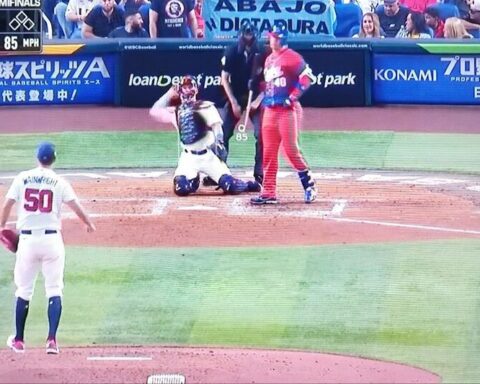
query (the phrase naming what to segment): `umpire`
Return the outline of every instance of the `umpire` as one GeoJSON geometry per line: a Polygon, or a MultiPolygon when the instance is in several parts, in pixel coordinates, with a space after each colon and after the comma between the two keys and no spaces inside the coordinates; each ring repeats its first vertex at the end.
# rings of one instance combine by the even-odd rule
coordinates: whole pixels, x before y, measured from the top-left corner
{"type": "MultiPolygon", "coordinates": [[[[264,50],[259,48],[257,40],[257,30],[255,26],[249,22],[245,22],[240,28],[238,42],[228,47],[222,59],[222,66],[221,77],[222,83],[227,99],[226,103],[221,111],[221,116],[223,120],[223,127],[225,148],[229,151],[229,141],[233,135],[235,128],[247,106],[249,91],[253,80],[258,84],[258,77],[263,73],[263,64],[266,57],[264,50]]],[[[252,106],[249,117],[253,124],[256,143],[255,148],[255,156],[254,177],[259,183],[263,183],[262,154],[263,150],[260,131],[261,125],[262,109],[257,100],[259,93],[258,89],[252,89],[253,94],[252,101],[252,106]]]]}

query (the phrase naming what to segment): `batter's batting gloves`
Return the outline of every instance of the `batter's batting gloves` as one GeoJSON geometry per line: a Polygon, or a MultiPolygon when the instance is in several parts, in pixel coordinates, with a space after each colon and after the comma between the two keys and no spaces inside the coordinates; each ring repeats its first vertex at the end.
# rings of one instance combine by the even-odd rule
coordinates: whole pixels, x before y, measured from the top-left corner
{"type": "Polygon", "coordinates": [[[287,107],[292,108],[294,103],[295,103],[296,100],[294,98],[290,97],[288,97],[288,98],[284,100],[283,105],[285,107],[287,107]]]}

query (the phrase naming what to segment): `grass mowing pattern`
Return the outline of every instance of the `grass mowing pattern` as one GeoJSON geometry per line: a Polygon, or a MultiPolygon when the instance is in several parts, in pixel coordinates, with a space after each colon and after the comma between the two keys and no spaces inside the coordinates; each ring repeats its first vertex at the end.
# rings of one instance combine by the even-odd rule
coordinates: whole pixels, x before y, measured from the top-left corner
{"type": "MultiPolygon", "coordinates": [[[[462,134],[436,134],[380,132],[304,132],[300,138],[301,148],[312,168],[381,169],[401,169],[423,171],[440,171],[474,173],[480,173],[480,135],[462,134]]],[[[57,144],[58,161],[56,167],[61,168],[149,168],[153,167],[176,168],[178,156],[178,146],[175,132],[139,132],[71,132],[44,134],[0,135],[2,146],[0,153],[0,171],[16,171],[31,167],[34,162],[34,149],[39,140],[50,139],[57,144]]],[[[252,167],[254,156],[254,141],[252,134],[248,142],[236,142],[232,138],[229,164],[233,167],[252,167]]]]}
{"type": "MultiPolygon", "coordinates": [[[[68,248],[64,310],[59,337],[63,345],[73,344],[114,343],[140,344],[159,343],[234,345],[257,347],[298,348],[360,355],[403,362],[429,369],[442,375],[445,382],[477,382],[480,375],[480,321],[480,240],[451,241],[443,241],[285,248],[142,249],[118,248],[68,248]]],[[[28,321],[26,335],[28,342],[41,345],[47,330],[43,289],[39,282],[28,321]]],[[[2,250],[0,254],[0,300],[4,303],[12,302],[13,290],[11,280],[14,259],[2,250]]],[[[0,322],[0,332],[6,337],[11,329],[11,313],[5,305],[0,322]]]]}

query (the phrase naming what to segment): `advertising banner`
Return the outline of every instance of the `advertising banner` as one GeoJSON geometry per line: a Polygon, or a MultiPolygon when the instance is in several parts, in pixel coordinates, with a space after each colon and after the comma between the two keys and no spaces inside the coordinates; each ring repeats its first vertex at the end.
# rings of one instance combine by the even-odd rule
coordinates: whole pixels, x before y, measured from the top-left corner
{"type": "Polygon", "coordinates": [[[298,50],[302,55],[311,68],[316,79],[310,88],[304,95],[301,100],[302,105],[312,107],[329,107],[362,106],[369,104],[366,95],[366,80],[365,76],[366,68],[366,61],[369,54],[368,50],[341,50],[319,49],[317,50],[298,50]]]}
{"type": "Polygon", "coordinates": [[[177,84],[182,76],[188,74],[196,78],[199,89],[199,97],[205,100],[221,103],[223,95],[220,76],[221,70],[221,60],[224,50],[224,46],[219,44],[217,48],[204,48],[199,50],[197,46],[185,44],[186,49],[176,50],[169,50],[158,47],[154,50],[144,50],[140,44],[138,50],[133,50],[131,44],[125,44],[125,50],[120,54],[121,66],[120,83],[121,105],[136,107],[151,107],[155,101],[169,89],[172,85],[177,84]]]}
{"type": "Polygon", "coordinates": [[[372,79],[373,85],[373,102],[383,104],[395,103],[402,104],[406,103],[431,104],[480,104],[480,55],[438,55],[426,54],[422,55],[388,54],[374,54],[372,79]]]}
{"type": "MultiPolygon", "coordinates": [[[[221,46],[217,48],[170,50],[166,49],[144,50],[125,49],[121,55],[121,66],[120,83],[121,105],[136,107],[149,107],[175,83],[179,81],[180,77],[186,74],[195,76],[199,84],[199,96],[203,99],[213,101],[220,107],[226,100],[221,83],[221,59],[225,50],[221,46]]],[[[297,50],[311,67],[315,80],[310,88],[301,99],[303,106],[363,106],[367,104],[366,95],[365,65],[369,53],[368,49],[350,49],[344,50],[331,48],[327,49],[302,48],[297,50]]]]}
{"type": "Polygon", "coordinates": [[[0,105],[91,104],[110,104],[114,102],[115,80],[114,64],[116,60],[115,54],[104,54],[98,55],[46,56],[8,56],[0,58],[0,105]]]}
{"type": "Polygon", "coordinates": [[[333,36],[335,27],[336,15],[334,8],[334,2],[329,0],[212,0],[204,1],[202,13],[205,20],[207,38],[231,38],[237,36],[240,25],[248,20],[254,24],[262,35],[269,31],[274,23],[286,24],[290,36],[299,39],[317,39],[326,36],[333,36]]]}

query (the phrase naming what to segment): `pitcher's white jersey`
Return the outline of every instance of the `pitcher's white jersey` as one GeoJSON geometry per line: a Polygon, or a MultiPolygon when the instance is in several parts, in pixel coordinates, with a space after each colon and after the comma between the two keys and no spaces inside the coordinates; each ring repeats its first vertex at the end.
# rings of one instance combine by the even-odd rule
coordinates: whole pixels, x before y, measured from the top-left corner
{"type": "Polygon", "coordinates": [[[15,178],[6,196],[7,198],[15,200],[17,204],[17,224],[16,226],[18,230],[33,230],[42,229],[61,230],[61,213],[62,203],[77,199],[76,195],[71,186],[64,178],[56,174],[52,169],[39,167],[33,169],[19,173],[15,178]]]}

